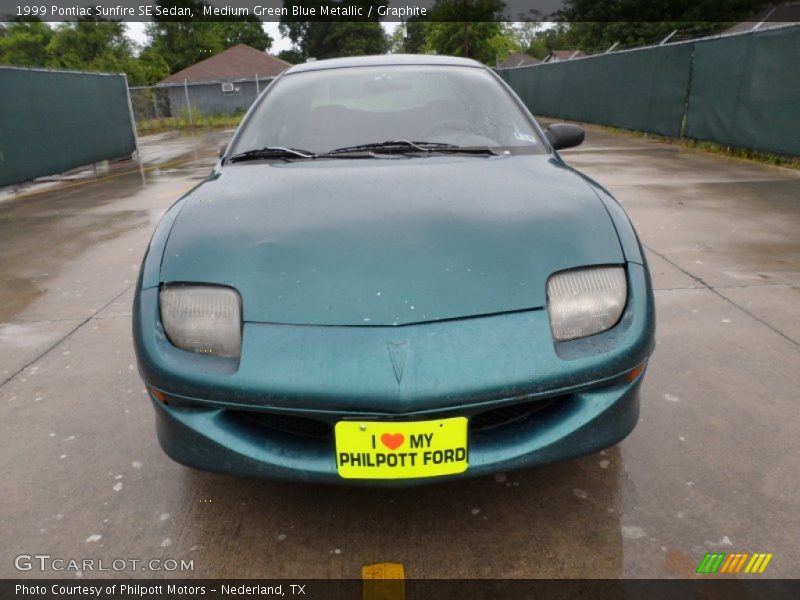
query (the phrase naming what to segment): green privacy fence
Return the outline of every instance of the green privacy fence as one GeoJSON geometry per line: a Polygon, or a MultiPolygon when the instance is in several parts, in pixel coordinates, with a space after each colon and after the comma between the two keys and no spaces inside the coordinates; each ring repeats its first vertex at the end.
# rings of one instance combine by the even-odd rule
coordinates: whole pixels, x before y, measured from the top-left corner
{"type": "Polygon", "coordinates": [[[62,172],[75,167],[107,159],[131,156],[136,147],[129,107],[126,81],[124,75],[112,75],[0,67],[0,186],[22,182],[41,176],[62,172]]]}
{"type": "Polygon", "coordinates": [[[770,30],[607,54],[498,72],[535,114],[606,125],[676,137],[684,137],[783,154],[800,155],[800,52],[800,25],[770,30]]]}
{"type": "Polygon", "coordinates": [[[499,72],[525,103],[536,114],[653,132],[671,136],[679,135],[690,72],[691,48],[686,45],[677,45],[603,55],[499,72]]]}
{"type": "Polygon", "coordinates": [[[694,46],[694,61],[685,132],[687,137],[782,154],[800,155],[800,26],[698,42],[694,46]]]}

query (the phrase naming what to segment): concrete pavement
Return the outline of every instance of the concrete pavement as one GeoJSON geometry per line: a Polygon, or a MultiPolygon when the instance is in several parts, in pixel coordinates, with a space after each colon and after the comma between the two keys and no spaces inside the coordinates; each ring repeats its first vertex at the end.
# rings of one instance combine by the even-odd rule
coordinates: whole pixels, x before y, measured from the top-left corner
{"type": "Polygon", "coordinates": [[[585,146],[563,153],[566,160],[606,186],[626,207],[646,247],[656,289],[659,342],[643,387],[641,423],[626,441],[603,453],[531,471],[407,490],[321,487],[237,478],[192,471],[170,461],[157,446],[151,408],[136,370],[130,334],[132,290],[144,249],[163,210],[206,175],[224,135],[206,134],[190,142],[168,136],[149,140],[144,152],[186,162],[0,203],[0,434],[1,438],[0,577],[106,576],[91,572],[16,571],[13,560],[20,554],[46,553],[63,559],[193,559],[194,572],[123,570],[113,575],[153,577],[359,577],[362,565],[379,562],[403,563],[407,577],[691,577],[705,551],[774,552],[766,576],[785,577],[800,574],[799,439],[796,420],[800,381],[800,173],[691,150],[590,127],[585,146]]]}

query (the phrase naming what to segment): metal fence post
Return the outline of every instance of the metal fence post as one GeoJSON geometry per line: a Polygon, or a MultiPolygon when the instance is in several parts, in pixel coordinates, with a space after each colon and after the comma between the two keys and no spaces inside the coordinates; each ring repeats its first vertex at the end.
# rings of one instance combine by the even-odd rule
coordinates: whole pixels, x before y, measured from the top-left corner
{"type": "Polygon", "coordinates": [[[138,136],[136,126],[136,121],[133,109],[130,90],[128,82],[127,74],[123,73],[123,76],[125,80],[126,91],[133,136],[134,138],[135,149],[137,160],[140,160],[140,153],[138,141],[138,136]]]}
{"type": "Polygon", "coordinates": [[[661,41],[658,45],[661,46],[668,42],[677,32],[679,30],[675,29],[663,39],[661,41]]]}
{"type": "Polygon", "coordinates": [[[188,89],[188,79],[185,78],[184,83],[184,87],[186,100],[190,127],[194,128],[193,127],[192,109],[191,108],[190,99],[188,89]]]}
{"type": "Polygon", "coordinates": [[[686,131],[688,127],[688,121],[689,105],[693,82],[695,54],[696,44],[692,41],[689,62],[688,76],[686,86],[686,91],[684,100],[683,109],[678,138],[684,140],[686,131]]]}

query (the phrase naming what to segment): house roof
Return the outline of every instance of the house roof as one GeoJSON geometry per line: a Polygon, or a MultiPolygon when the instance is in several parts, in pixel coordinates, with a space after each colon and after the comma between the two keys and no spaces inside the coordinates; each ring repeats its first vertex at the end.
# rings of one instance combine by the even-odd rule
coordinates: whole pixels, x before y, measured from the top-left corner
{"type": "Polygon", "coordinates": [[[217,81],[260,77],[265,78],[275,77],[291,65],[282,60],[244,44],[239,44],[175,73],[160,81],[159,84],[182,83],[186,80],[190,82],[217,81]]]}
{"type": "Polygon", "coordinates": [[[524,53],[517,52],[509,54],[508,58],[499,64],[499,68],[503,69],[512,68],[516,68],[540,64],[542,62],[536,58],[524,53]]]}

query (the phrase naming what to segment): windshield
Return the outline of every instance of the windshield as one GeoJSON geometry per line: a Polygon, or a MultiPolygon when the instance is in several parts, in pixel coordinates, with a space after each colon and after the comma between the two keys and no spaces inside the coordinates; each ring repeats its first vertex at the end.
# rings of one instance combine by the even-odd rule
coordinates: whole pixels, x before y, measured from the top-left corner
{"type": "Polygon", "coordinates": [[[323,153],[343,147],[397,140],[447,143],[462,146],[519,147],[531,151],[545,152],[543,146],[533,126],[512,98],[488,72],[481,68],[421,65],[389,65],[317,70],[287,75],[275,84],[247,122],[236,143],[234,154],[267,147],[297,148],[314,153],[323,153]]]}

